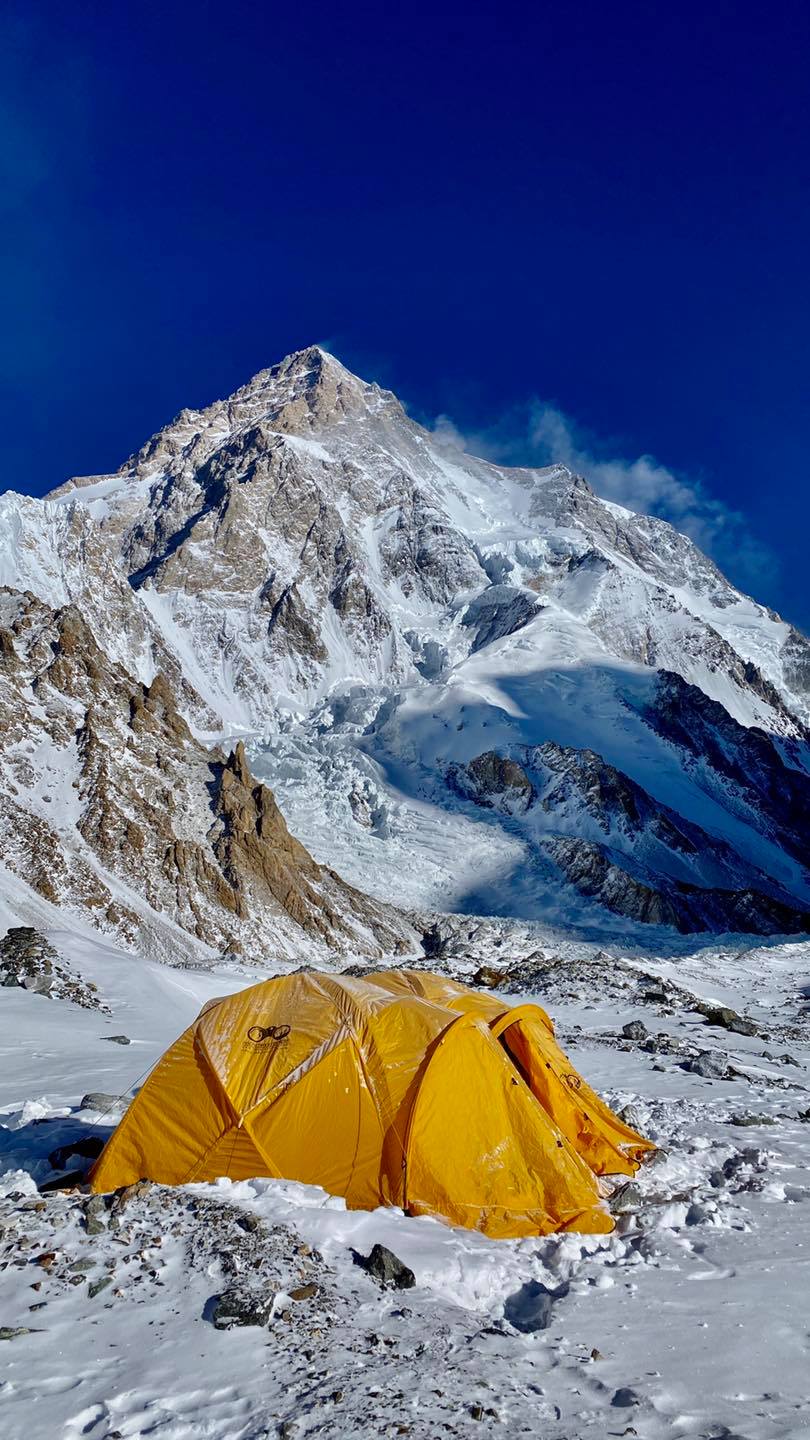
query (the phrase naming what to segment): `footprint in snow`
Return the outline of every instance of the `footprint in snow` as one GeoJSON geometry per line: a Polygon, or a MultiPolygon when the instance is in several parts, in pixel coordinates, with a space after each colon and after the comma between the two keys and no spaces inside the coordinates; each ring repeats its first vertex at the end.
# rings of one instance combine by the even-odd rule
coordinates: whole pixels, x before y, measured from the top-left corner
{"type": "Polygon", "coordinates": [[[106,1422],[110,1418],[109,1411],[103,1403],[96,1403],[85,1408],[77,1414],[66,1421],[65,1440],[74,1440],[74,1437],[98,1435],[101,1433],[98,1428],[102,1421],[106,1422]]]}

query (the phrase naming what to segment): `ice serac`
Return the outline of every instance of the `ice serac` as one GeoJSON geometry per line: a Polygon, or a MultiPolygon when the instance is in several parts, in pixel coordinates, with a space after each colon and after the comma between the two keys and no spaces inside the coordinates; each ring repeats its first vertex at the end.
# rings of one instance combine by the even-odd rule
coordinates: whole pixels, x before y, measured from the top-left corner
{"type": "MultiPolygon", "coordinates": [[[[208,794],[222,831],[202,847],[223,885],[234,865],[283,910],[284,862],[266,866],[252,839],[270,821],[261,781],[314,859],[382,900],[560,918],[584,924],[615,917],[699,929],[801,930],[810,904],[806,869],[810,644],[794,627],[734,588],[708,556],[664,521],[607,502],[567,467],[507,468],[477,459],[411,419],[393,394],[358,378],[320,347],[310,347],[261,372],[226,400],[178,415],[112,475],[71,480],[42,501],[0,497],[0,580],[56,609],[75,605],[102,657],[146,689],[163,676],[193,743],[243,737],[252,786],[221,760],[208,794]]],[[[302,861],[295,901],[313,919],[313,881],[302,861]]],[[[186,898],[208,885],[202,860],[187,858],[186,898]]],[[[162,913],[184,915],[185,897],[162,913]]]]}

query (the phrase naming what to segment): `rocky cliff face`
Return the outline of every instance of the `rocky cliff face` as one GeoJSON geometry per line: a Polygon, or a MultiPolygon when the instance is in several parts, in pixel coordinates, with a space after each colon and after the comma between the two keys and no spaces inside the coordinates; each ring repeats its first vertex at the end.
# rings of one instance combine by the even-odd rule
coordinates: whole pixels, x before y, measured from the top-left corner
{"type": "MultiPolygon", "coordinates": [[[[810,909],[728,843],[654,799],[646,790],[591,750],[578,750],[548,742],[541,745],[521,747],[511,759],[488,752],[448,772],[449,784],[468,801],[509,814],[533,851],[549,856],[580,895],[597,900],[615,914],[646,923],[668,924],[685,933],[704,930],[745,931],[762,934],[810,931],[810,909]]],[[[746,745],[755,735],[730,721],[729,730],[736,728],[738,744],[746,745]]],[[[804,821],[805,851],[810,841],[810,823],[804,821]]]]}
{"type": "Polygon", "coordinates": [[[330,873],[332,865],[367,891],[416,903],[559,915],[561,903],[680,926],[802,928],[810,893],[805,871],[810,652],[808,641],[771,611],[736,591],[707,556],[665,522],[604,501],[564,466],[508,470],[465,454],[411,421],[394,395],[357,378],[321,349],[311,347],[262,372],[225,401],[180,414],[112,475],[71,480],[42,502],[0,496],[0,578],[18,598],[4,602],[12,618],[0,647],[9,675],[25,652],[24,705],[42,747],[35,758],[8,706],[9,844],[37,883],[138,931],[132,896],[203,944],[255,946],[264,912],[323,943],[390,943],[382,912],[330,873]],[[59,826],[41,798],[43,755],[57,745],[73,766],[59,826]],[[96,863],[101,854],[127,892],[115,894],[96,863]],[[268,784],[310,854],[290,838],[268,784]],[[650,891],[651,903],[630,898],[635,885],[650,891]],[[178,766],[183,803],[165,764],[178,766]],[[20,634],[16,604],[31,608],[20,634]]]}
{"type": "Polygon", "coordinates": [[[4,589],[0,594],[0,729],[4,737],[0,785],[0,860],[48,900],[92,915],[99,928],[164,959],[192,959],[203,949],[235,953],[249,961],[296,955],[309,946],[378,954],[404,947],[407,928],[317,863],[291,835],[270,791],[251,777],[241,743],[229,755],[204,747],[192,734],[162,673],[145,686],[102,652],[76,606],[53,610],[31,595],[4,589]]]}

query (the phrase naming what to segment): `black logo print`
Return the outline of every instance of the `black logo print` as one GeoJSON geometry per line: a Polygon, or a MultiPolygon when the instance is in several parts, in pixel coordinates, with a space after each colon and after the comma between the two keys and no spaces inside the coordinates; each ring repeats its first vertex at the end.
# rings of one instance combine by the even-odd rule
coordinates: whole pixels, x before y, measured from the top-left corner
{"type": "Polygon", "coordinates": [[[290,1034],[291,1026],[287,1025],[271,1025],[267,1026],[257,1025],[251,1026],[247,1032],[247,1039],[253,1046],[260,1046],[279,1043],[285,1041],[290,1034]]]}

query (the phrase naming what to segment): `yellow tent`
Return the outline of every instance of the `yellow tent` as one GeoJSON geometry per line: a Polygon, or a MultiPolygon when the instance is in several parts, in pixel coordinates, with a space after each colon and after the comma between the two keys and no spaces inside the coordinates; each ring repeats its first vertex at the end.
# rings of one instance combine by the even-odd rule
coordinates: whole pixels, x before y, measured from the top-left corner
{"type": "Polygon", "coordinates": [[[632,1173],[651,1144],[620,1121],[578,1075],[555,1040],[552,1023],[539,1005],[506,1006],[503,1001],[432,974],[401,970],[375,973],[361,979],[310,972],[275,978],[209,1004],[152,1071],[90,1173],[93,1190],[106,1191],[146,1178],[169,1184],[270,1175],[316,1184],[345,1199],[351,1209],[399,1205],[410,1214],[432,1214],[500,1238],[562,1231],[605,1232],[613,1226],[597,1176],[632,1173]]]}

